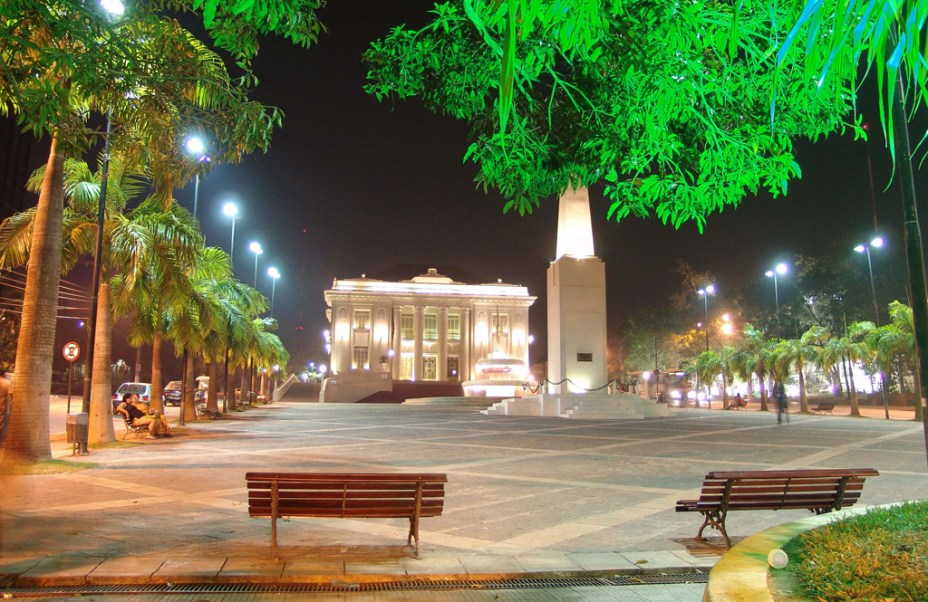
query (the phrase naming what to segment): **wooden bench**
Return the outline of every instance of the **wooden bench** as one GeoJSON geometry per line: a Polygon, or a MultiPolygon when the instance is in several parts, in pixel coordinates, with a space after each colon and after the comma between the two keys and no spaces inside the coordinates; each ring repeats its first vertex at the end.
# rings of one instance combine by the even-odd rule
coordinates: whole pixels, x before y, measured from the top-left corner
{"type": "Polygon", "coordinates": [[[702,535],[705,528],[711,527],[721,532],[727,547],[732,547],[725,525],[728,511],[757,510],[808,509],[818,515],[851,506],[859,499],[866,477],[880,475],[874,468],[858,469],[807,469],[762,471],[710,472],[705,476],[699,500],[678,500],[675,511],[697,511],[705,516],[697,534],[697,539],[704,539],[702,535]]]}
{"type": "Polygon", "coordinates": [[[833,410],[835,406],[835,402],[819,402],[811,411],[817,414],[833,414],[833,410]]]}
{"type": "Polygon", "coordinates": [[[418,557],[420,518],[441,516],[443,508],[446,474],[397,473],[272,473],[250,472],[246,474],[248,492],[249,517],[271,517],[271,539],[273,554],[277,557],[277,518],[286,517],[349,518],[408,518],[410,522],[407,545],[415,540],[415,552],[418,557]]]}

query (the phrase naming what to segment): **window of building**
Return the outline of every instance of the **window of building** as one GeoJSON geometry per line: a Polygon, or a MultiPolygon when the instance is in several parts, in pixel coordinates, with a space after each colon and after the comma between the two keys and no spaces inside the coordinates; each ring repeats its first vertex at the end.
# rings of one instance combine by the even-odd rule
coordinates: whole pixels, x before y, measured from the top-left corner
{"type": "Polygon", "coordinates": [[[411,314],[403,314],[401,317],[401,338],[404,340],[414,340],[414,316],[411,314]]]}
{"type": "Polygon", "coordinates": [[[438,340],[438,314],[425,314],[423,318],[424,320],[424,327],[423,340],[438,340]]]}
{"type": "Polygon", "coordinates": [[[449,356],[447,359],[447,375],[449,380],[461,380],[461,376],[459,373],[459,358],[456,356],[449,356]]]}
{"type": "Polygon", "coordinates": [[[448,327],[448,341],[457,341],[461,340],[461,324],[460,315],[456,314],[449,314],[447,319],[448,327]]]}
{"type": "Polygon", "coordinates": [[[437,357],[433,355],[423,355],[423,380],[437,380],[437,357]]]}
{"type": "Polygon", "coordinates": [[[355,310],[354,315],[354,328],[357,332],[359,330],[367,331],[370,327],[370,310],[355,310]]]}
{"type": "Polygon", "coordinates": [[[369,369],[369,351],[367,347],[354,347],[353,352],[353,357],[352,368],[356,370],[364,370],[369,369]]]}

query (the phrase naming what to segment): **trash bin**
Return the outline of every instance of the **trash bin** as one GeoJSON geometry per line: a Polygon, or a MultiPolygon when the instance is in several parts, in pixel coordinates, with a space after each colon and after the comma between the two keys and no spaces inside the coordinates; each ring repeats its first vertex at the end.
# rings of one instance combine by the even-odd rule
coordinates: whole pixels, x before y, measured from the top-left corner
{"type": "Polygon", "coordinates": [[[69,414],[66,421],[66,430],[67,442],[72,444],[72,455],[79,453],[86,453],[88,440],[89,422],[89,413],[69,414]]]}

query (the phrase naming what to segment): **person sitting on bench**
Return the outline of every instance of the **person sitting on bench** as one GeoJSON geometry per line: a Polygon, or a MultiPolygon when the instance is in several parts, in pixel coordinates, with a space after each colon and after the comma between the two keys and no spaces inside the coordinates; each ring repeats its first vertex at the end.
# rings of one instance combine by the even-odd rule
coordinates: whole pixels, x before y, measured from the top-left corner
{"type": "Polygon", "coordinates": [[[731,403],[728,409],[736,409],[746,407],[746,403],[745,401],[739,392],[731,403]]]}
{"type": "Polygon", "coordinates": [[[157,412],[140,408],[137,394],[130,394],[126,393],[123,397],[122,403],[117,407],[117,411],[123,415],[133,426],[141,427],[147,425],[149,434],[146,438],[153,439],[163,436],[168,436],[165,418],[157,412]]]}

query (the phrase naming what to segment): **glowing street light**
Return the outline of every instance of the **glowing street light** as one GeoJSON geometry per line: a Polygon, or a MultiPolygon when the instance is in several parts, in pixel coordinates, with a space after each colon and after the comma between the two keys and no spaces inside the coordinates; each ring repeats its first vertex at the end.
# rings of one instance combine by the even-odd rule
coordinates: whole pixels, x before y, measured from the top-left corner
{"type": "Polygon", "coordinates": [[[276,267],[270,267],[267,272],[268,276],[272,278],[272,291],[270,311],[270,316],[273,317],[274,299],[275,298],[276,284],[281,275],[276,267]]]}
{"type": "Polygon", "coordinates": [[[778,289],[778,275],[785,275],[788,271],[788,266],[784,263],[779,263],[772,269],[765,272],[765,276],[769,278],[773,278],[774,283],[775,301],[775,316],[777,324],[777,336],[779,336],[780,327],[779,326],[779,312],[778,289]]]}
{"type": "MultiPolygon", "coordinates": [[[[198,163],[210,162],[210,158],[205,152],[205,145],[199,137],[193,136],[186,140],[186,148],[192,155],[196,157],[198,163]]],[[[197,219],[198,204],[199,174],[199,169],[195,175],[194,199],[193,208],[193,217],[197,219]]]]}
{"type": "Polygon", "coordinates": [[[121,16],[124,14],[125,8],[123,4],[120,0],[101,0],[100,3],[101,7],[109,14],[113,16],[121,16]]]}
{"type": "Polygon", "coordinates": [[[708,296],[716,294],[716,288],[714,284],[709,284],[703,289],[699,289],[698,292],[699,296],[703,298],[705,310],[705,327],[706,351],[709,351],[710,346],[709,337],[709,328],[708,305],[708,296]]]}
{"type": "Polygon", "coordinates": [[[230,250],[230,263],[234,272],[234,242],[235,222],[238,217],[238,206],[233,202],[226,202],[223,206],[223,214],[232,219],[230,250]]]}
{"type": "Polygon", "coordinates": [[[249,250],[255,254],[254,282],[254,286],[257,290],[258,257],[263,254],[263,250],[259,242],[254,241],[249,244],[249,250]]]}
{"type": "Polygon", "coordinates": [[[876,237],[868,244],[859,244],[852,249],[859,253],[866,253],[871,288],[872,298],[875,314],[875,322],[878,327],[880,325],[879,312],[879,307],[876,294],[873,274],[870,247],[881,248],[885,243],[884,239],[880,237],[876,237]]]}

